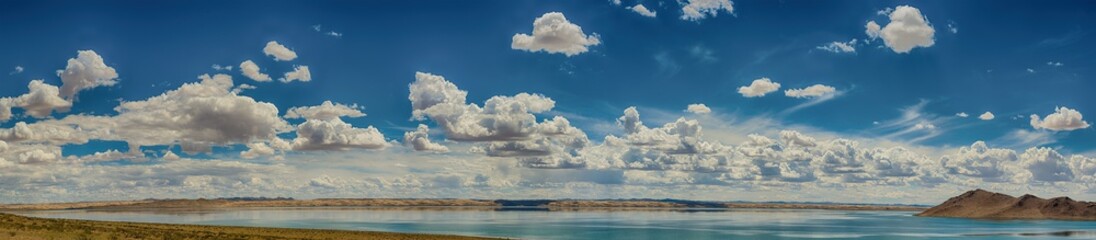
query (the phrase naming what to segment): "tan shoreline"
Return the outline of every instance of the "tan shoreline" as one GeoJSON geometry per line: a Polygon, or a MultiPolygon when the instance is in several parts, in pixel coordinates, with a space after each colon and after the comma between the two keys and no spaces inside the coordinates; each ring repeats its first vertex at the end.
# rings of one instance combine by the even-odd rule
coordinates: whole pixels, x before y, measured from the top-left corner
{"type": "Polygon", "coordinates": [[[574,210],[615,208],[638,209],[694,209],[698,208],[715,209],[807,209],[840,210],[899,211],[922,211],[928,207],[904,205],[790,203],[713,202],[668,200],[483,200],[461,199],[365,199],[258,200],[196,199],[120,201],[29,204],[12,204],[0,205],[0,210],[14,211],[27,210],[57,210],[78,209],[101,210],[152,209],[203,209],[265,207],[403,207],[475,207],[480,208],[525,207],[545,208],[551,210],[574,210]]]}
{"type": "Polygon", "coordinates": [[[321,239],[368,239],[391,240],[420,239],[434,240],[467,239],[495,239],[490,238],[443,235],[356,231],[276,228],[214,226],[120,222],[80,220],[39,218],[0,213],[0,238],[14,240],[77,239],[97,240],[132,239],[270,239],[298,239],[302,240],[321,239]]]}

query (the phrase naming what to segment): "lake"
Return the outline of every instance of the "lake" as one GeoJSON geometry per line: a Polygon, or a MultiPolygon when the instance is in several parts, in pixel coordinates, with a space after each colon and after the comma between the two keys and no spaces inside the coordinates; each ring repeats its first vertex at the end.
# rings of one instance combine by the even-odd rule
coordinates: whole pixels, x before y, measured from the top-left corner
{"type": "Polygon", "coordinates": [[[940,239],[977,237],[983,239],[1016,239],[1034,236],[1049,238],[1096,238],[1096,222],[1072,221],[999,221],[912,217],[915,212],[886,211],[697,209],[679,210],[611,210],[549,211],[537,208],[435,208],[252,208],[182,211],[146,210],[132,211],[70,210],[21,212],[17,214],[38,217],[116,221],[269,227],[306,228],[447,234],[532,239],[816,239],[825,238],[848,239],[940,239]]]}

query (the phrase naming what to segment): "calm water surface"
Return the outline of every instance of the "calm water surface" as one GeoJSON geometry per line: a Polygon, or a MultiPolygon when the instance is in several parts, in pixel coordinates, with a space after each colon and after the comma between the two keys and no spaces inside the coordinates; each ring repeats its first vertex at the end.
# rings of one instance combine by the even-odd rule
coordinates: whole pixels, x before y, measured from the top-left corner
{"type": "Polygon", "coordinates": [[[210,211],[165,211],[159,210],[115,212],[78,210],[22,212],[17,214],[40,217],[96,220],[244,226],[361,230],[418,233],[431,233],[533,239],[813,239],[826,238],[849,239],[943,239],[966,238],[995,239],[1019,239],[1032,237],[1062,239],[1096,239],[1096,222],[1068,221],[994,221],[912,217],[913,212],[889,211],[781,210],[717,210],[615,211],[548,211],[524,208],[507,209],[439,208],[404,209],[384,208],[247,208],[210,211]]]}

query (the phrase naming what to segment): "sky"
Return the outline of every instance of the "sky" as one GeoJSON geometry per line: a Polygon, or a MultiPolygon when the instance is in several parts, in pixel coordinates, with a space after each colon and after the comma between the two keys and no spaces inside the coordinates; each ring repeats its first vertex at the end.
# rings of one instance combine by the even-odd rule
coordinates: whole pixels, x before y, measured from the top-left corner
{"type": "Polygon", "coordinates": [[[597,0],[593,1],[62,1],[10,1],[0,12],[0,156],[0,203],[251,196],[310,198],[333,197],[508,198],[668,198],[702,200],[787,201],[933,204],[974,187],[1009,193],[1096,199],[1096,134],[1083,114],[1095,112],[1091,66],[1095,65],[1093,4],[1083,1],[861,1],[597,0]]]}

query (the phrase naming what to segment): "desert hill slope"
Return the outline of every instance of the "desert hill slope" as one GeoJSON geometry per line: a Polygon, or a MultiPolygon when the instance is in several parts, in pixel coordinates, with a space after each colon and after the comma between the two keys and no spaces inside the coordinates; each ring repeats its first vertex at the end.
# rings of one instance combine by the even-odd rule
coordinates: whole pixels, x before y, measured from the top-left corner
{"type": "Polygon", "coordinates": [[[939,205],[921,212],[916,216],[938,217],[980,218],[993,219],[1049,219],[1072,220],[1096,220],[1096,203],[1092,202],[1076,201],[1066,197],[1060,197],[1045,199],[1030,195],[1024,195],[1018,198],[1009,195],[977,189],[951,198],[939,205]]]}

